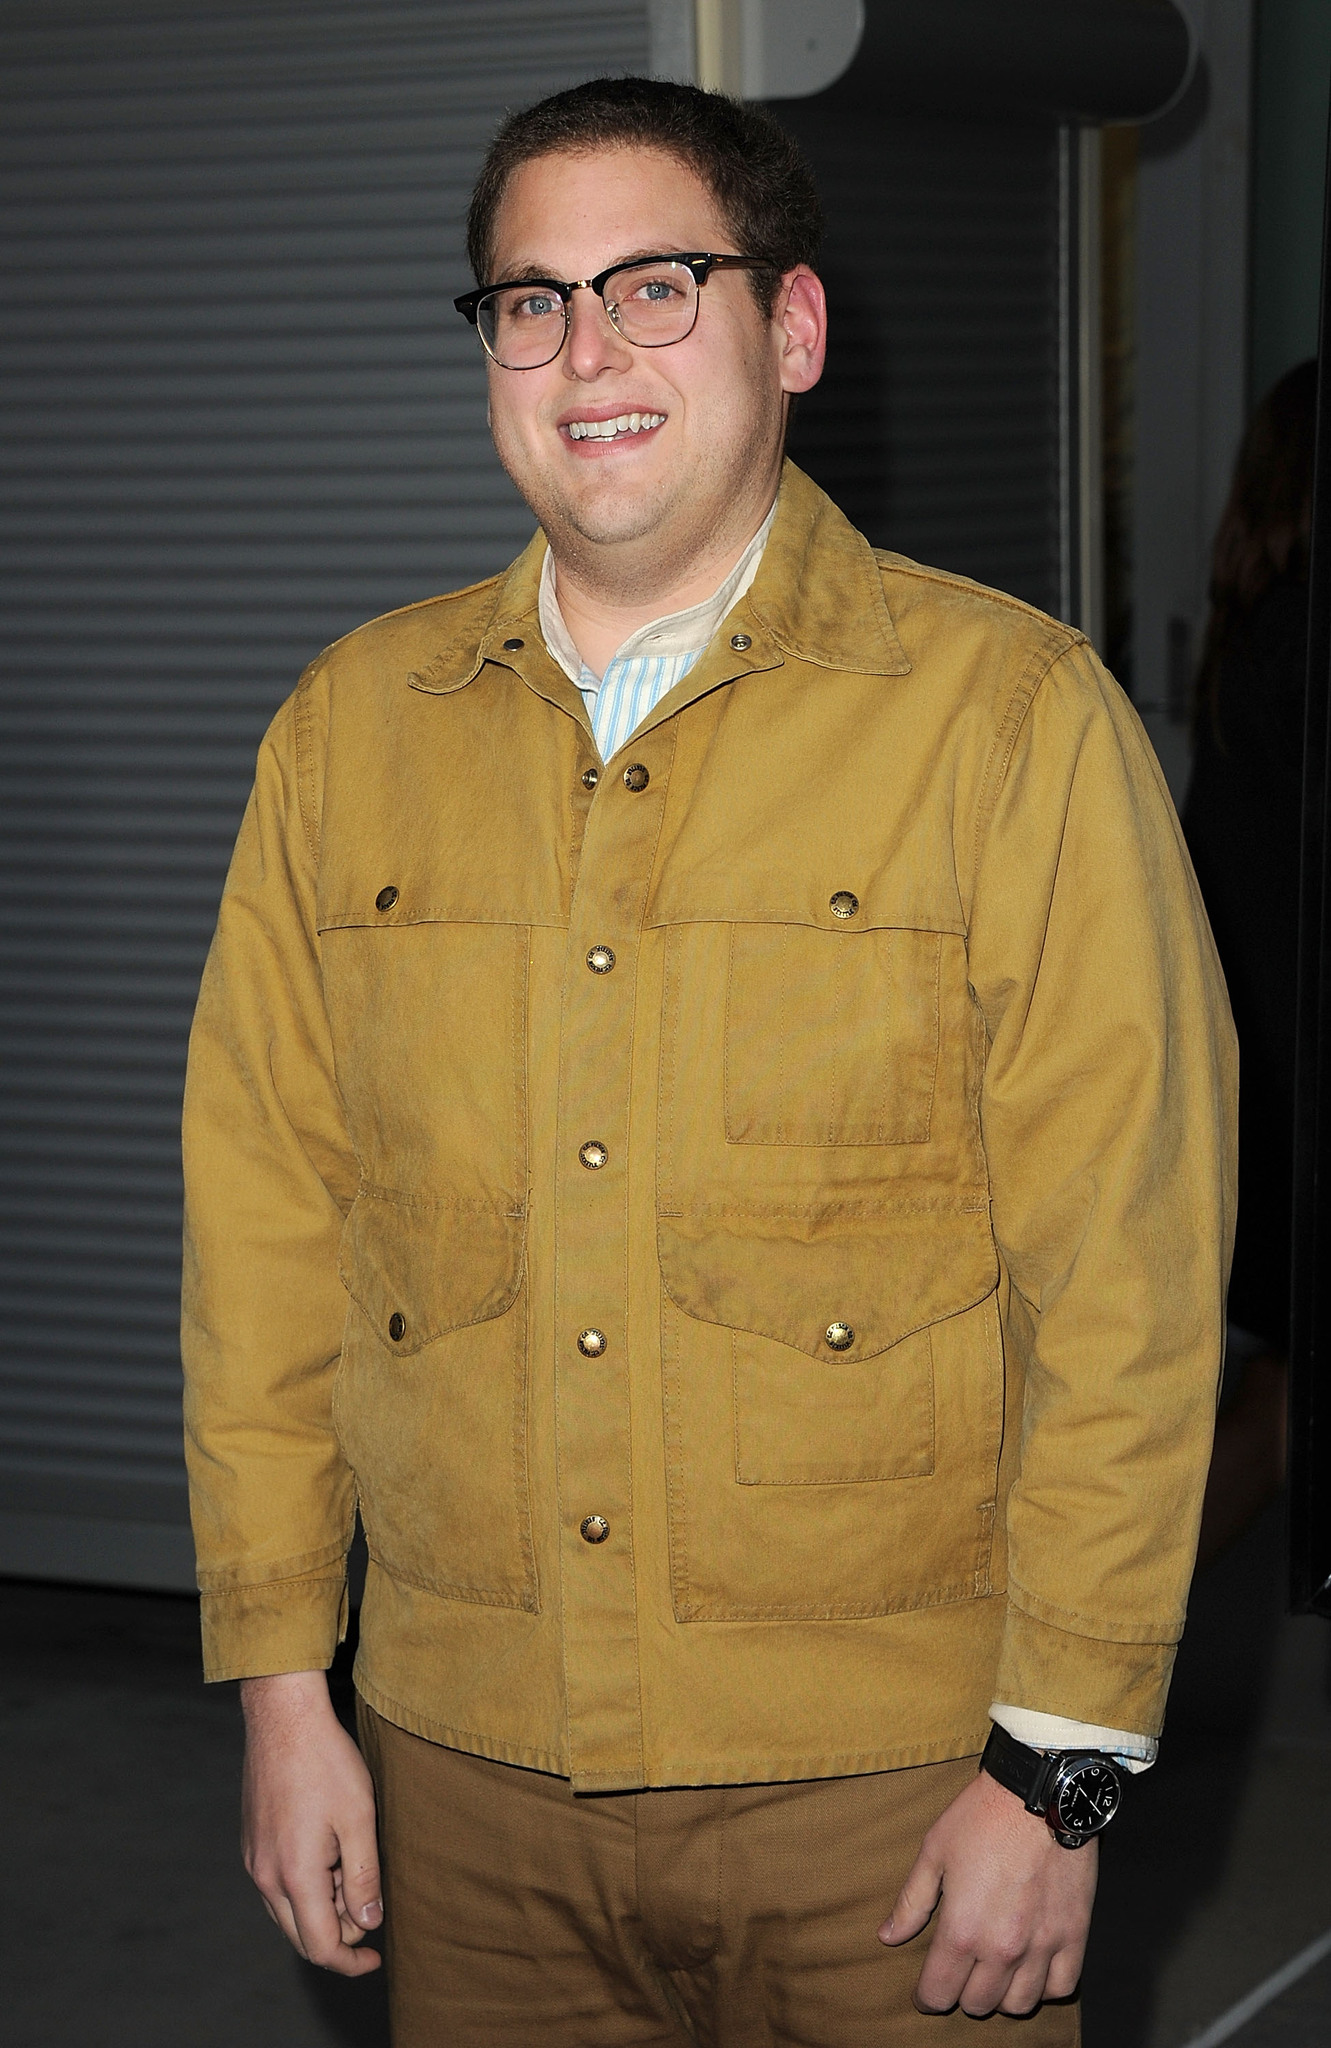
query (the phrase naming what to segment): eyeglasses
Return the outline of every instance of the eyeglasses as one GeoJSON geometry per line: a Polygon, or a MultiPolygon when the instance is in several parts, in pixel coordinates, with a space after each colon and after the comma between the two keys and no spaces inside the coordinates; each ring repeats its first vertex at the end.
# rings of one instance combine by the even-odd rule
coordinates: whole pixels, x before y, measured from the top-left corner
{"type": "Polygon", "coordinates": [[[714,269],[771,269],[768,260],[732,254],[670,253],[617,264],[590,278],[568,282],[534,277],[485,287],[454,299],[455,308],[476,326],[488,355],[502,367],[517,370],[540,368],[558,357],[569,332],[571,297],[576,290],[592,289],[602,300],[609,318],[621,336],[636,347],[664,347],[686,339],[697,322],[700,290],[714,269]]]}

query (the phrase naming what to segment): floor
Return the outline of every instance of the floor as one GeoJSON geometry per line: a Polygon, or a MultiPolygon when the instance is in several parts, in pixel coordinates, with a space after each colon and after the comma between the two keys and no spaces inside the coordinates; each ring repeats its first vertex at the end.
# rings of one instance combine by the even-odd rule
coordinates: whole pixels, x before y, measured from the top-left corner
{"type": "MultiPolygon", "coordinates": [[[[0,1582],[0,1751],[9,1872],[25,1874],[26,1907],[8,1917],[3,2030],[17,2048],[379,2048],[387,2041],[380,1981],[347,1984],[301,1965],[271,1928],[238,1863],[235,1802],[240,1746],[234,1687],[204,1689],[197,1681],[196,1615],[186,1598],[0,1582]]],[[[1222,2017],[1331,1925],[1331,1625],[1283,1615],[1278,1507],[1197,1582],[1160,1765],[1139,1782],[1106,1844],[1102,1892],[1084,1986],[1086,2048],[1220,2048],[1326,2048],[1331,2041],[1331,1954],[1236,2028],[1222,2017]]]]}

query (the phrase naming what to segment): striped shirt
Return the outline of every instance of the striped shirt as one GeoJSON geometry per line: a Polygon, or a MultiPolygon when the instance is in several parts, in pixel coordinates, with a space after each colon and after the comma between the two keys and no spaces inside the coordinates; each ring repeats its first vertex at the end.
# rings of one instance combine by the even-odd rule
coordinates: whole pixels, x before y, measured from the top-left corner
{"type": "Polygon", "coordinates": [[[679,682],[699,658],[727,614],[752,585],[775,514],[775,504],[734,567],[709,599],[641,626],[622,643],[599,679],[581,658],[569,634],[558,605],[554,561],[548,547],[544,558],[539,595],[539,621],[548,650],[583,694],[603,761],[609,761],[670,689],[679,682]]]}

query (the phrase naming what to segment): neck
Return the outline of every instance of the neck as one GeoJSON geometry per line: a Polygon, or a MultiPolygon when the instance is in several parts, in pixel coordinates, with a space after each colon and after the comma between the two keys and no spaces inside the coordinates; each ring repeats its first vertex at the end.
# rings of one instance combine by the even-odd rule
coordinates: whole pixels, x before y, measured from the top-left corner
{"type": "Polygon", "coordinates": [[[711,537],[685,563],[663,563],[659,554],[650,562],[632,563],[605,559],[618,551],[577,544],[577,536],[548,537],[555,566],[559,611],[579,655],[595,675],[601,675],[620,646],[635,632],[657,619],[703,602],[712,595],[733,569],[766,516],[770,503],[757,512],[739,533],[711,537]]]}

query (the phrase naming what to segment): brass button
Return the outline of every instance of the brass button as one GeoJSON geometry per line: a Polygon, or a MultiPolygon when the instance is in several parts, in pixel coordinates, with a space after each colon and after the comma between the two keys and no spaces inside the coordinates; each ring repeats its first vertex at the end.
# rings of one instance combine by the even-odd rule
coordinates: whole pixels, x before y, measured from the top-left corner
{"type": "Polygon", "coordinates": [[[391,909],[398,901],[399,892],[395,886],[389,885],[380,890],[375,899],[375,906],[380,912],[385,912],[391,909]]]}
{"type": "Polygon", "coordinates": [[[582,1165],[589,1170],[599,1170],[607,1164],[609,1155],[607,1147],[599,1141],[587,1141],[579,1149],[578,1157],[582,1165]]]}
{"type": "Polygon", "coordinates": [[[599,782],[599,769],[594,766],[590,766],[583,771],[580,779],[584,787],[590,791],[595,789],[599,782]]]}
{"type": "Polygon", "coordinates": [[[850,919],[856,915],[860,907],[858,896],[847,890],[840,890],[832,895],[829,906],[833,915],[842,920],[850,919]]]}
{"type": "Polygon", "coordinates": [[[598,1544],[605,1541],[609,1533],[609,1522],[601,1515],[589,1515],[583,1519],[580,1525],[580,1532],[584,1540],[590,1544],[598,1544]]]}
{"type": "Polygon", "coordinates": [[[404,1337],[406,1328],[405,1320],[401,1313],[395,1312],[390,1315],[387,1328],[391,1339],[395,1342],[399,1341],[404,1337]]]}
{"type": "Polygon", "coordinates": [[[597,1328],[589,1328],[582,1331],[577,1338],[577,1347],[583,1356],[591,1358],[599,1357],[605,1353],[608,1341],[604,1333],[597,1328]]]}
{"type": "Polygon", "coordinates": [[[607,974],[614,968],[616,957],[612,949],[604,945],[596,945],[591,948],[586,956],[586,965],[595,974],[607,974]]]}
{"type": "Polygon", "coordinates": [[[745,633],[737,632],[731,636],[730,645],[737,652],[747,651],[752,645],[751,637],[745,633]]]}
{"type": "Polygon", "coordinates": [[[524,643],[523,639],[514,637],[507,639],[503,644],[504,651],[516,651],[520,650],[524,647],[524,643]]]}
{"type": "Polygon", "coordinates": [[[629,790],[636,793],[646,789],[650,780],[650,772],[642,763],[632,763],[623,771],[623,782],[629,790]]]}
{"type": "Polygon", "coordinates": [[[829,1347],[836,1351],[846,1351],[854,1344],[855,1332],[852,1326],[843,1321],[833,1321],[825,1331],[825,1340],[829,1347]]]}

